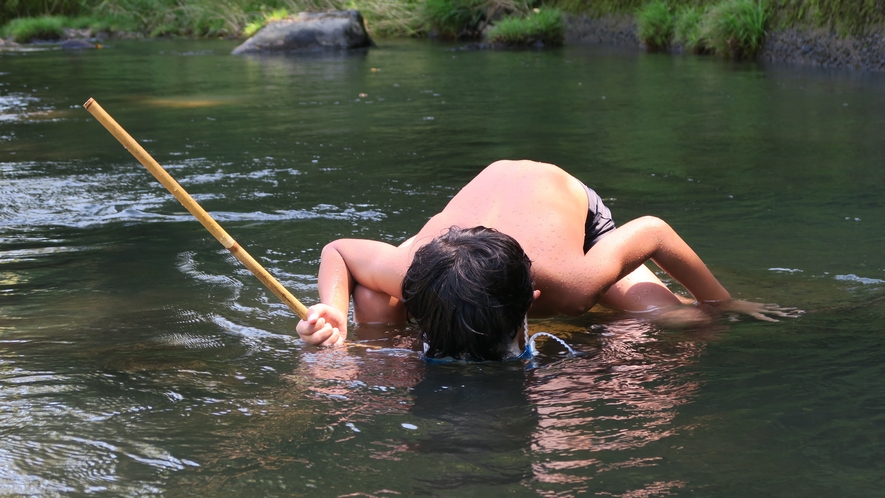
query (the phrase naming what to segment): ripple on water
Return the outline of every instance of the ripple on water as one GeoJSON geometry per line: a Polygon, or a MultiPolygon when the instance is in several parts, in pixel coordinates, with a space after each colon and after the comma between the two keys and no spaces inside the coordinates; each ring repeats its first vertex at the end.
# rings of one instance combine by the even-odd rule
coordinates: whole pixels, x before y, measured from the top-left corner
{"type": "MultiPolygon", "coordinates": [[[[7,229],[42,226],[64,226],[83,228],[118,222],[193,221],[192,215],[180,213],[177,202],[168,192],[146,178],[145,172],[130,164],[114,169],[113,173],[101,171],[83,171],[83,165],[63,163],[0,163],[0,177],[5,183],[1,196],[0,214],[7,229]],[[160,211],[168,211],[171,205],[175,211],[164,213],[160,211]]],[[[382,212],[363,205],[337,205],[319,204],[311,209],[239,212],[213,211],[211,215],[219,221],[277,221],[323,219],[355,221],[379,221],[387,216],[382,212]]],[[[275,188],[277,184],[276,175],[295,175],[300,173],[290,168],[242,173],[221,171],[185,177],[181,185],[206,184],[227,192],[231,181],[241,179],[259,179],[275,188]]],[[[185,169],[217,167],[199,158],[172,166],[185,169]]],[[[229,197],[229,193],[203,192],[193,196],[202,200],[229,197]]],[[[256,192],[251,184],[243,187],[250,190],[242,196],[253,198],[268,195],[262,192],[256,192]]]]}
{"type": "Polygon", "coordinates": [[[85,391],[92,378],[81,375],[63,375],[51,372],[16,369],[0,377],[0,426],[4,435],[0,440],[0,495],[49,495],[103,491],[125,495],[158,492],[165,472],[199,465],[189,460],[177,457],[141,434],[140,416],[153,411],[151,407],[133,405],[128,395],[96,399],[70,394],[85,391]]]}
{"type": "Polygon", "coordinates": [[[223,330],[233,335],[258,343],[263,339],[271,338],[293,343],[300,343],[300,339],[290,335],[278,334],[255,327],[238,324],[221,316],[216,314],[209,315],[209,320],[214,323],[223,330]]]}
{"type": "Polygon", "coordinates": [[[47,113],[53,109],[52,107],[41,103],[40,99],[27,93],[19,92],[11,92],[4,94],[0,94],[0,122],[18,121],[31,118],[35,114],[47,113]]]}
{"type": "MultiPolygon", "coordinates": [[[[86,247],[54,246],[56,247],[44,247],[4,251],[0,251],[0,264],[6,263],[28,261],[32,261],[40,257],[49,255],[82,251],[90,249],[86,247]]],[[[0,280],[0,285],[3,285],[3,280],[0,280]]]]}
{"type": "Polygon", "coordinates": [[[188,349],[199,349],[220,348],[226,346],[220,337],[196,335],[183,333],[169,333],[157,337],[156,341],[161,344],[168,346],[181,347],[188,349]]]}
{"type": "Polygon", "coordinates": [[[243,287],[243,282],[226,275],[216,275],[207,273],[199,270],[195,257],[196,253],[192,251],[187,251],[178,255],[177,260],[177,266],[180,271],[186,275],[198,281],[216,286],[227,288],[233,295],[232,299],[237,299],[243,287]]]}

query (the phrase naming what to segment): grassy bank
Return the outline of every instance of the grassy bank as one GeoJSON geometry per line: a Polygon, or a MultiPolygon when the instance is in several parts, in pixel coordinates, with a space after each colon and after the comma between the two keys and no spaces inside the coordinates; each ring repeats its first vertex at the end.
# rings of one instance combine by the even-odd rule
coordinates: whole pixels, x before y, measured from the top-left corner
{"type": "Polygon", "coordinates": [[[713,5],[672,7],[667,0],[652,0],[636,12],[637,34],[650,50],[667,50],[673,44],[682,45],[688,51],[699,53],[715,53],[730,59],[752,59],[761,48],[766,32],[766,26],[769,14],[767,7],[759,0],[721,0],[713,5]]]}
{"type": "Polygon", "coordinates": [[[479,39],[493,24],[502,23],[495,36],[496,43],[519,45],[539,41],[554,45],[562,43],[565,28],[561,11],[552,8],[538,9],[532,7],[538,0],[218,0],[16,0],[0,4],[0,19],[4,24],[0,36],[20,42],[26,42],[36,39],[54,39],[62,37],[65,28],[89,28],[94,32],[109,32],[124,31],[145,36],[238,37],[251,36],[267,22],[300,12],[314,12],[338,9],[360,9],[371,35],[383,37],[432,35],[453,39],[479,39]]]}
{"type": "MultiPolygon", "coordinates": [[[[31,32],[47,33],[58,32],[59,26],[70,28],[91,28],[96,31],[108,31],[123,30],[151,37],[168,36],[217,37],[241,36],[245,27],[280,13],[350,8],[347,0],[38,0],[8,0],[0,5],[0,23],[5,37],[13,37],[18,41],[26,41],[31,32]]],[[[397,18],[397,13],[409,0],[368,0],[372,11],[385,11],[385,20],[397,18]]],[[[389,23],[379,22],[382,29],[389,23]]]]}
{"type": "Polygon", "coordinates": [[[22,42],[34,39],[53,39],[61,36],[64,28],[89,28],[95,31],[128,31],[151,37],[164,36],[227,37],[250,36],[268,21],[299,12],[314,12],[338,9],[356,9],[361,10],[372,36],[415,36],[430,35],[456,39],[478,39],[488,27],[501,20],[513,18],[502,37],[518,37],[522,33],[547,40],[561,40],[564,31],[561,13],[555,9],[546,9],[540,14],[531,9],[538,0],[222,0],[9,0],[4,3],[0,0],[0,22],[3,26],[0,36],[22,42]],[[548,30],[539,35],[538,30],[548,30]]]}
{"type": "Polygon", "coordinates": [[[490,42],[499,44],[520,46],[537,44],[550,45],[561,45],[564,39],[566,27],[562,14],[558,9],[538,8],[525,16],[513,16],[503,19],[492,26],[487,35],[490,42]]]}
{"type": "MultiPolygon", "coordinates": [[[[870,28],[885,25],[885,3],[880,0],[767,0],[764,4],[770,16],[769,21],[771,26],[780,28],[789,27],[823,27],[844,35],[866,33],[870,28]]],[[[635,15],[649,0],[549,0],[547,3],[572,14],[584,14],[593,17],[615,14],[635,15]]],[[[674,9],[695,8],[704,9],[720,2],[717,0],[669,0],[668,4],[674,9]]]]}
{"type": "MultiPolygon", "coordinates": [[[[267,20],[298,12],[353,8],[362,11],[372,36],[413,36],[434,35],[451,38],[474,39],[496,24],[498,40],[517,40],[516,45],[530,39],[561,39],[561,17],[557,10],[594,16],[617,14],[637,16],[650,0],[0,0],[0,36],[21,41],[59,36],[64,28],[89,28],[97,32],[127,31],[149,36],[235,37],[248,35],[258,29],[267,20]]],[[[881,0],[767,0],[763,4],[769,27],[814,26],[826,27],[844,35],[864,33],[872,26],[885,25],[885,3],[881,0]]],[[[654,0],[674,16],[671,26],[663,26],[665,32],[652,35],[664,45],[664,40],[681,37],[684,44],[699,46],[703,35],[692,25],[723,0],[669,0],[665,2],[654,0]]],[[[659,8],[654,15],[661,16],[665,10],[659,8]]]]}

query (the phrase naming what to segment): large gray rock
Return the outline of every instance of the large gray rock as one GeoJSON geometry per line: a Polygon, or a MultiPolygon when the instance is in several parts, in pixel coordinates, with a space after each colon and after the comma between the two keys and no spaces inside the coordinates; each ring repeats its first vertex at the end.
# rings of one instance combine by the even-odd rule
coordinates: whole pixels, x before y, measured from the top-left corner
{"type": "Polygon", "coordinates": [[[330,49],[345,50],[373,46],[374,44],[366,32],[362,15],[356,10],[316,13],[302,13],[282,20],[270,22],[249,39],[233,50],[231,54],[241,54],[330,49]]]}

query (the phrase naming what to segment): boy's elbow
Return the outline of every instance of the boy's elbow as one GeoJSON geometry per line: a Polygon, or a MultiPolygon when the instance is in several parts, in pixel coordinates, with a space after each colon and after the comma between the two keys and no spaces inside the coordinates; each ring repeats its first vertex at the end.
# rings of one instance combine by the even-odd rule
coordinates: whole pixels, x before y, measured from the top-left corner
{"type": "Polygon", "coordinates": [[[666,229],[671,229],[670,225],[662,219],[655,216],[649,216],[651,215],[638,218],[637,221],[641,222],[644,228],[653,230],[666,229]]]}
{"type": "Polygon", "coordinates": [[[343,239],[338,239],[333,241],[326,244],[323,248],[321,252],[321,257],[325,258],[326,257],[331,254],[340,254],[339,247],[343,239]]]}
{"type": "Polygon", "coordinates": [[[644,237],[653,242],[657,247],[665,243],[675,232],[671,226],[662,219],[654,216],[645,216],[638,219],[641,224],[641,231],[644,237]]]}

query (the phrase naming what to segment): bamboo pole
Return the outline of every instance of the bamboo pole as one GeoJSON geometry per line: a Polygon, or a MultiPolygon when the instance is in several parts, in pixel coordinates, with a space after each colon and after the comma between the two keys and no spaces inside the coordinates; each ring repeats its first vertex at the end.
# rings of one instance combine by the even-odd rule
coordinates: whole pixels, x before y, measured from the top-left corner
{"type": "Polygon", "coordinates": [[[179,202],[226,248],[251,272],[292,310],[303,320],[307,320],[307,308],[286,289],[259,263],[240,246],[162,167],[91,97],[84,106],[142,165],[148,169],[161,184],[168,189],[179,202]]]}

